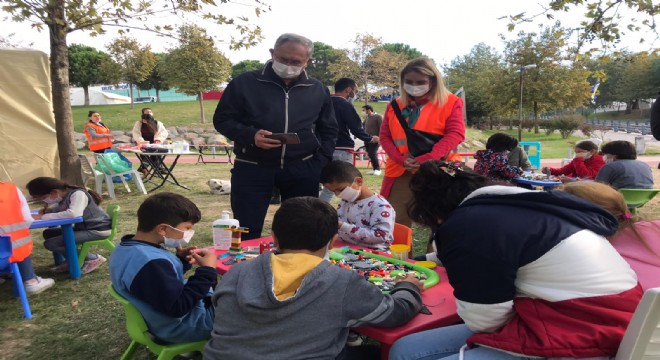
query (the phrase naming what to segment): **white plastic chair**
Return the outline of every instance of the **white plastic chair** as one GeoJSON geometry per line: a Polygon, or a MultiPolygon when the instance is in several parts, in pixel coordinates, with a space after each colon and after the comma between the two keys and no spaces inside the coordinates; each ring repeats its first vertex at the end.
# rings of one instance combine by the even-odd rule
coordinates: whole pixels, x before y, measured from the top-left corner
{"type": "Polygon", "coordinates": [[[637,307],[632,319],[627,328],[614,360],[643,360],[660,359],[660,288],[651,288],[646,291],[641,301],[637,307]]]}
{"type": "MultiPolygon", "coordinates": [[[[131,191],[123,176],[123,175],[127,174],[131,174],[138,190],[142,192],[145,196],[147,193],[139,173],[136,170],[132,169],[128,171],[117,173],[108,165],[103,156],[103,154],[95,154],[97,162],[103,165],[107,169],[110,174],[103,174],[105,178],[106,185],[108,190],[108,194],[112,199],[116,198],[114,190],[114,186],[112,178],[119,177],[124,185],[127,192],[131,192],[131,191]]],[[[101,192],[97,190],[100,195],[101,192]]]]}
{"type": "Polygon", "coordinates": [[[105,175],[101,172],[94,169],[88,159],[85,155],[79,154],[78,156],[80,160],[81,166],[81,172],[83,180],[83,184],[86,188],[89,180],[94,179],[95,183],[95,189],[98,194],[102,194],[102,184],[105,179],[105,175]]]}

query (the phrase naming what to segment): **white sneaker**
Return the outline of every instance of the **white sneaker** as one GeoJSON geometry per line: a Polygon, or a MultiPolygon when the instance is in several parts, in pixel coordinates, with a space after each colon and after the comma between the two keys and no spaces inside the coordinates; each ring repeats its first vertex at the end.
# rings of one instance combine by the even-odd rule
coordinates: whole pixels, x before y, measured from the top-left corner
{"type": "Polygon", "coordinates": [[[36,276],[35,278],[28,281],[24,283],[25,290],[28,295],[36,294],[40,293],[54,285],[54,280],[49,278],[43,278],[36,276]]]}
{"type": "Polygon", "coordinates": [[[381,174],[381,170],[375,170],[371,173],[376,176],[380,176],[381,174]]]}

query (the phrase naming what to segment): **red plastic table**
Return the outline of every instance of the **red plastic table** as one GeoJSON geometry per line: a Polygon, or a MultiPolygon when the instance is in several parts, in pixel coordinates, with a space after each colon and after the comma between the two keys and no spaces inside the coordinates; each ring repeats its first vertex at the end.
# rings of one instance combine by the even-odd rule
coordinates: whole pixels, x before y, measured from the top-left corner
{"type": "MultiPolygon", "coordinates": [[[[430,315],[418,314],[409,322],[401,326],[393,328],[371,327],[372,326],[355,328],[354,331],[369,337],[381,343],[381,359],[386,360],[388,357],[390,348],[395,341],[402,337],[410,334],[445,326],[453,325],[461,321],[457,313],[457,309],[455,299],[453,295],[453,289],[447,279],[447,275],[445,269],[437,266],[434,270],[440,275],[440,283],[422,292],[422,300],[431,313],[430,315]]],[[[272,237],[264,237],[264,238],[242,241],[241,246],[246,247],[259,246],[260,242],[272,242],[272,237]]],[[[219,260],[217,264],[216,269],[219,274],[224,274],[230,269],[231,265],[225,265],[219,260]]],[[[352,244],[336,242],[335,247],[349,246],[352,248],[361,248],[352,244]]],[[[225,251],[215,250],[217,256],[227,252],[225,251]]]]}

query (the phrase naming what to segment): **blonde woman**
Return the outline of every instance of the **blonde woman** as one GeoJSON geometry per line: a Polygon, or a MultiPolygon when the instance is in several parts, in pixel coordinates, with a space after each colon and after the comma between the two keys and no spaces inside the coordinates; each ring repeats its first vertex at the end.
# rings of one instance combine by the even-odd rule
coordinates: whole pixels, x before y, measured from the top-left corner
{"type": "Polygon", "coordinates": [[[393,206],[397,214],[396,222],[410,227],[412,223],[408,216],[406,207],[411,195],[409,184],[412,175],[425,161],[445,159],[460,161],[460,157],[455,153],[455,149],[465,139],[465,128],[463,120],[463,101],[448,91],[444,84],[440,72],[429,58],[420,58],[410,61],[402,70],[400,76],[400,86],[401,96],[393,101],[387,106],[380,131],[381,145],[388,155],[385,174],[381,189],[381,193],[393,206]]]}
{"type": "Polygon", "coordinates": [[[619,222],[619,231],[614,235],[608,238],[613,246],[628,263],[637,274],[639,282],[644,290],[651,288],[660,287],[660,220],[648,221],[642,221],[630,213],[622,194],[607,185],[595,182],[576,182],[563,185],[557,189],[567,192],[590,201],[610,212],[619,222]]]}

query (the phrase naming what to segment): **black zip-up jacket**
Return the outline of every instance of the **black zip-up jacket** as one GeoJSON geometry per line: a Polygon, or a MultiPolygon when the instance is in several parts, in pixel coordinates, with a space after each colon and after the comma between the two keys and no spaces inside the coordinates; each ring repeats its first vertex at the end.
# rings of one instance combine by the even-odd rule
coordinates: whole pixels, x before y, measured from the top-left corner
{"type": "Polygon", "coordinates": [[[324,164],[331,160],[337,137],[337,124],[329,92],[320,82],[307,76],[306,71],[287,87],[275,73],[269,60],[263,69],[242,74],[229,83],[216,109],[213,120],[216,130],[234,141],[234,151],[238,160],[258,163],[259,165],[284,167],[287,162],[296,162],[316,156],[324,164]],[[254,136],[260,128],[275,133],[297,133],[300,139],[300,144],[283,145],[278,148],[266,150],[256,147],[254,143],[254,136]]]}

